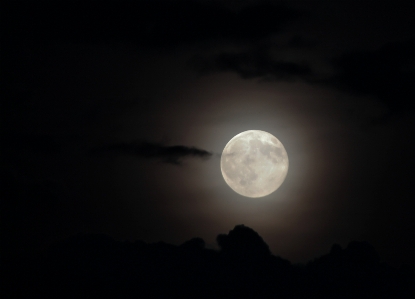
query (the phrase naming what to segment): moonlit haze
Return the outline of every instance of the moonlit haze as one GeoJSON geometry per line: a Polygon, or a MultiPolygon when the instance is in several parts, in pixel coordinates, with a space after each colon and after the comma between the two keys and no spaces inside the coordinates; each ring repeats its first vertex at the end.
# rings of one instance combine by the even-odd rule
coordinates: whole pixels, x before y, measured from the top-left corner
{"type": "MultiPolygon", "coordinates": [[[[415,186],[413,182],[415,165],[415,42],[414,1],[252,0],[101,0],[48,0],[26,1],[2,0],[1,5],[1,59],[2,163],[1,170],[5,194],[0,196],[2,216],[2,255],[16,274],[9,279],[18,283],[24,259],[66,239],[83,234],[100,234],[121,242],[168,243],[178,247],[195,237],[203,238],[205,249],[220,252],[217,235],[227,233],[238,225],[251,228],[263,239],[272,254],[296,263],[304,264],[328,253],[335,243],[345,249],[351,241],[369,242],[377,250],[382,261],[399,265],[406,262],[415,265],[415,186]]],[[[208,298],[223,298],[218,294],[208,298]]]]}

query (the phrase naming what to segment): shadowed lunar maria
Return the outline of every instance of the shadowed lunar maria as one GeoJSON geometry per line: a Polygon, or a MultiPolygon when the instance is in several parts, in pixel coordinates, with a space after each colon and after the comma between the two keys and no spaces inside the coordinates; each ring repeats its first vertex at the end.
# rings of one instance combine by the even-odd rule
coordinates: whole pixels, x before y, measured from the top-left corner
{"type": "Polygon", "coordinates": [[[287,174],[289,163],[287,153],[282,143],[274,136],[264,131],[256,130],[250,130],[241,133],[232,138],[227,144],[224,149],[221,158],[221,168],[222,174],[227,184],[236,192],[244,196],[254,198],[266,196],[273,192],[281,186],[287,174]]]}

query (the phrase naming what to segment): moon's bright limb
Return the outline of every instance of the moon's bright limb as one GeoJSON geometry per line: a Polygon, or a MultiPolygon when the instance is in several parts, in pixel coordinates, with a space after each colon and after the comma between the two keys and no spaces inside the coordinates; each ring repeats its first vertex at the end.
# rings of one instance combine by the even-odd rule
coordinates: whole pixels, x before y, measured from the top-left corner
{"type": "Polygon", "coordinates": [[[289,163],[287,153],[282,143],[274,136],[264,131],[256,130],[250,130],[241,133],[232,138],[227,144],[224,149],[221,158],[221,168],[222,174],[227,184],[236,192],[244,196],[254,198],[266,196],[278,189],[283,182],[287,174],[289,163]]]}

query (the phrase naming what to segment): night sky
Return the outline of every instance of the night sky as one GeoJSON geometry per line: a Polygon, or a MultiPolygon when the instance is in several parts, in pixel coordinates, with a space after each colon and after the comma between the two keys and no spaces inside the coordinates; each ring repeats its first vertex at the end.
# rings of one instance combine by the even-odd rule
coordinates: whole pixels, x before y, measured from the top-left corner
{"type": "Polygon", "coordinates": [[[117,240],[139,240],[180,244],[194,237],[202,237],[209,248],[217,248],[215,239],[218,234],[229,232],[235,225],[244,224],[260,234],[273,253],[296,263],[304,263],[329,251],[333,242],[345,247],[351,240],[366,241],[375,247],[383,260],[392,264],[414,263],[415,239],[414,133],[415,129],[415,51],[414,4],[410,1],[236,1],[172,1],[2,1],[1,84],[2,172],[5,194],[2,198],[2,241],[5,249],[15,252],[39,249],[78,233],[103,233],[117,240]],[[220,171],[220,155],[230,138],[245,130],[264,130],[276,136],[287,150],[290,166],[286,180],[277,191],[263,198],[248,198],[235,193],[225,182],[220,171]]]}

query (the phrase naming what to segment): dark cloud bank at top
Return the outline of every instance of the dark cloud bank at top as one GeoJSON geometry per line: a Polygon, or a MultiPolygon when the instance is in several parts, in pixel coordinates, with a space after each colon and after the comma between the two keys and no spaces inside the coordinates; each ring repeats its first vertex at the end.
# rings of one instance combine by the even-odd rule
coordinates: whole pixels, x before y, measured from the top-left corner
{"type": "Polygon", "coordinates": [[[22,5],[16,5],[12,2],[7,2],[2,6],[7,12],[2,19],[4,31],[3,38],[17,44],[23,42],[56,42],[67,41],[77,43],[125,43],[141,47],[154,47],[164,49],[183,44],[191,44],[210,41],[250,45],[251,49],[197,57],[191,60],[191,65],[202,74],[214,72],[236,72],[242,79],[303,80],[311,84],[328,85],[354,94],[373,95],[388,106],[391,115],[413,107],[414,90],[411,85],[415,78],[414,61],[415,48],[413,39],[405,42],[392,42],[377,50],[357,51],[346,53],[330,61],[326,61],[335,71],[329,78],[317,78],[314,71],[306,61],[302,62],[281,60],[268,54],[269,43],[265,51],[258,50],[265,45],[257,41],[266,41],[270,37],[282,33],[289,24],[309,16],[305,11],[291,8],[282,3],[271,4],[267,1],[254,2],[235,9],[220,2],[187,1],[101,1],[99,6],[93,1],[21,1],[22,5]]]}
{"type": "Polygon", "coordinates": [[[366,50],[347,52],[326,62],[334,71],[329,75],[319,76],[306,61],[300,63],[291,61],[284,61],[274,58],[268,53],[269,49],[264,51],[257,49],[246,51],[221,53],[210,57],[195,57],[190,63],[193,68],[203,74],[215,72],[233,72],[237,74],[243,79],[261,79],[277,81],[291,81],[300,80],[310,84],[331,87],[352,95],[374,96],[388,108],[387,113],[375,122],[383,122],[408,110],[413,110],[415,106],[415,90],[412,85],[415,80],[415,39],[405,41],[391,42],[375,50],[366,50]]]}

